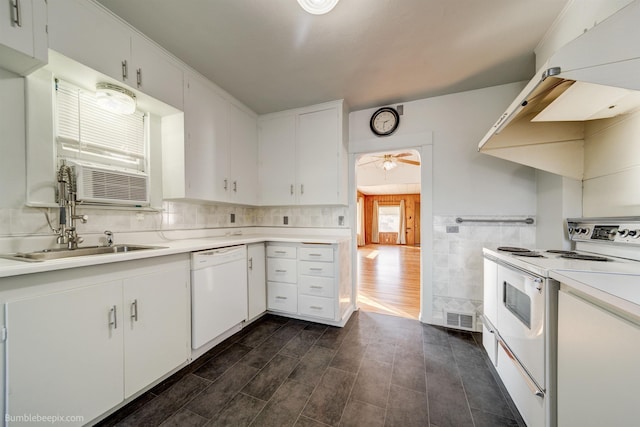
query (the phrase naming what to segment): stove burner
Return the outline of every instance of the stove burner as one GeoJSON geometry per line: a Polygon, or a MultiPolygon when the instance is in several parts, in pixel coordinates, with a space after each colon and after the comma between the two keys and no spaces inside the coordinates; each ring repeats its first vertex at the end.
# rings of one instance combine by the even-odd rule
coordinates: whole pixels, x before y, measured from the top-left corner
{"type": "Polygon", "coordinates": [[[599,256],[580,254],[575,253],[571,254],[565,254],[560,256],[563,258],[574,259],[578,260],[599,261],[609,261],[609,259],[605,257],[599,256]]]}
{"type": "Polygon", "coordinates": [[[577,253],[573,251],[561,250],[547,250],[546,252],[550,253],[566,255],[574,255],[577,253]]]}
{"type": "Polygon", "coordinates": [[[516,252],[512,253],[512,255],[517,256],[527,257],[536,258],[543,258],[545,257],[541,254],[537,252],[531,251],[528,251],[524,252],[516,252]]]}
{"type": "Polygon", "coordinates": [[[514,247],[505,246],[503,247],[498,247],[497,249],[500,251],[502,251],[514,253],[519,253],[532,252],[528,249],[524,248],[514,247]]]}

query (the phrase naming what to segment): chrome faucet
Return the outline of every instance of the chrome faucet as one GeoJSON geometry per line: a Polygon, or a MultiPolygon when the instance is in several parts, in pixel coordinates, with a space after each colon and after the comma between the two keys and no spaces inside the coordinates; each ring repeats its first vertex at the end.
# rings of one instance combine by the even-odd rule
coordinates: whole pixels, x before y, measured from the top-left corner
{"type": "Polygon", "coordinates": [[[104,233],[106,236],[106,246],[109,246],[107,247],[113,246],[114,241],[113,238],[113,232],[109,231],[110,230],[105,230],[104,233]]]}
{"type": "Polygon", "coordinates": [[[57,229],[51,228],[57,235],[56,242],[61,245],[67,245],[67,249],[76,249],[79,243],[83,243],[84,239],[77,235],[76,220],[80,220],[82,223],[86,223],[88,219],[88,215],[80,215],[76,214],[76,192],[77,190],[74,170],[62,161],[61,165],[57,173],[57,180],[58,184],[57,191],[57,202],[59,206],[59,223],[60,227],[57,229]]]}

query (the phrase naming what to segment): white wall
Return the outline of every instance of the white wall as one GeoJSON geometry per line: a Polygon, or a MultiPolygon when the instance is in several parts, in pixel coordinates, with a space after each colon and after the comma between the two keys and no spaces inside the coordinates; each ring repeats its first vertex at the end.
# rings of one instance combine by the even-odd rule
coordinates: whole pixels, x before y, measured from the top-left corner
{"type": "Polygon", "coordinates": [[[541,170],[536,170],[537,182],[537,212],[536,247],[541,248],[570,250],[571,246],[565,227],[565,218],[573,218],[582,216],[582,181],[546,172],[541,170]]]}
{"type": "MultiPolygon", "coordinates": [[[[444,310],[477,314],[482,313],[482,247],[493,245],[533,246],[535,237],[535,226],[518,224],[466,223],[459,225],[459,232],[447,233],[447,226],[456,226],[455,218],[460,215],[479,219],[520,218],[536,215],[536,188],[535,171],[530,168],[476,152],[478,142],[524,86],[521,82],[404,103],[400,127],[391,137],[375,138],[369,128],[369,121],[374,109],[351,112],[349,149],[352,160],[357,156],[353,153],[376,152],[421,147],[422,173],[422,275],[421,320],[428,323],[443,324],[444,310]]],[[[355,207],[351,206],[351,211],[354,216],[355,207]]]]}
{"type": "MultiPolygon", "coordinates": [[[[477,152],[477,144],[495,121],[503,112],[523,87],[523,83],[513,83],[504,85],[405,103],[400,126],[392,138],[409,142],[412,135],[433,132],[434,180],[434,193],[433,206],[434,214],[447,215],[505,215],[532,214],[536,211],[534,169],[499,159],[477,152]]],[[[361,151],[363,145],[370,147],[371,151],[379,151],[380,145],[385,144],[385,138],[374,139],[369,128],[369,120],[375,108],[350,113],[350,152],[361,151]]],[[[421,144],[415,140],[414,145],[421,144]]]]}

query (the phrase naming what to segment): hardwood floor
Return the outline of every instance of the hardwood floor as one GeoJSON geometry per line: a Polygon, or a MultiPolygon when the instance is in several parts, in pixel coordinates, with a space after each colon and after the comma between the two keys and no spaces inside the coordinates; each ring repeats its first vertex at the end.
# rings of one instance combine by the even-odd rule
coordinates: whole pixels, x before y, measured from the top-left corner
{"type": "Polygon", "coordinates": [[[392,315],[414,319],[418,319],[420,308],[420,247],[395,245],[381,245],[369,244],[358,249],[358,282],[359,287],[358,304],[362,310],[392,315]]]}

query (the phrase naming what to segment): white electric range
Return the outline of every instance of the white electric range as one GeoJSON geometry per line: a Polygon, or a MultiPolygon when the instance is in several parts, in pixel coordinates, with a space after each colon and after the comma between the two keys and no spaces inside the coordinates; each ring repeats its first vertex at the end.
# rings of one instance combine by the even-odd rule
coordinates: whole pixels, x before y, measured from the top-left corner
{"type": "Polygon", "coordinates": [[[502,380],[528,426],[556,426],[556,367],[557,345],[557,307],[559,282],[553,278],[561,275],[582,277],[584,281],[590,281],[604,292],[617,293],[624,300],[640,303],[640,293],[634,289],[613,289],[610,280],[603,279],[610,275],[638,276],[640,282],[640,218],[567,219],[566,231],[577,250],[571,251],[506,247],[484,249],[484,286],[483,343],[502,380]]]}

